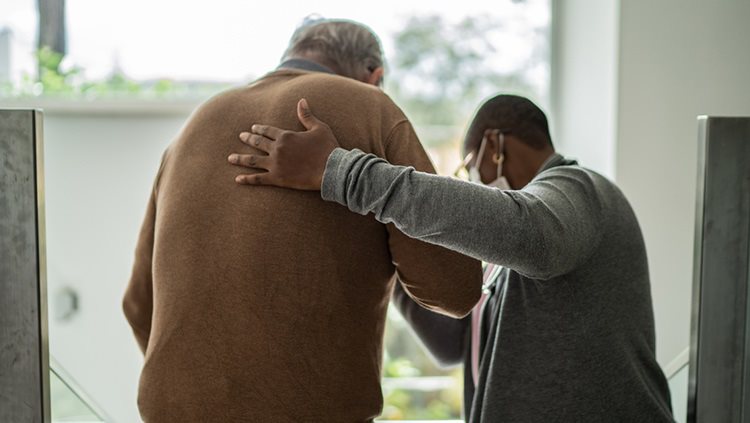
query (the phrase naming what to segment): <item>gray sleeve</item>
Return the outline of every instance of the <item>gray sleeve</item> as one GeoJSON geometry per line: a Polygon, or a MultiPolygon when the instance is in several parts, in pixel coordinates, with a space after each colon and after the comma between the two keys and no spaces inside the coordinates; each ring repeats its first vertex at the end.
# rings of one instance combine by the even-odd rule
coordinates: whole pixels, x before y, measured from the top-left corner
{"type": "Polygon", "coordinates": [[[337,202],[360,214],[374,213],[376,220],[385,223],[393,223],[408,236],[446,247],[472,257],[504,266],[530,278],[545,280],[567,273],[581,264],[593,253],[600,239],[601,206],[595,184],[590,173],[576,166],[566,166],[550,169],[540,174],[521,191],[505,191],[455,179],[418,172],[412,168],[392,165],[377,157],[355,150],[336,149],[328,159],[321,190],[322,199],[337,202]]]}
{"type": "Polygon", "coordinates": [[[425,347],[440,366],[445,367],[454,366],[463,362],[464,344],[466,330],[470,324],[471,314],[461,319],[456,319],[436,313],[422,307],[410,297],[400,284],[395,284],[392,300],[396,307],[425,347]]]}

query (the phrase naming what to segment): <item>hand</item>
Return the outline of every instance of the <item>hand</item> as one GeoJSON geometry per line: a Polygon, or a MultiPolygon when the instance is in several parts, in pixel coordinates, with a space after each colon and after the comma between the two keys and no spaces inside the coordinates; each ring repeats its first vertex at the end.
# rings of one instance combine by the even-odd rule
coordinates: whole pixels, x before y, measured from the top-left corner
{"type": "Polygon", "coordinates": [[[238,175],[235,179],[238,184],[257,185],[269,185],[302,190],[320,190],[323,176],[328,158],[333,150],[338,147],[338,143],[330,128],[312,114],[305,99],[301,99],[297,105],[297,114],[300,121],[307,130],[303,132],[286,131],[272,126],[254,124],[251,129],[252,133],[242,132],[239,139],[244,143],[268,154],[266,155],[244,154],[231,154],[228,158],[229,162],[235,165],[265,172],[238,175]]]}

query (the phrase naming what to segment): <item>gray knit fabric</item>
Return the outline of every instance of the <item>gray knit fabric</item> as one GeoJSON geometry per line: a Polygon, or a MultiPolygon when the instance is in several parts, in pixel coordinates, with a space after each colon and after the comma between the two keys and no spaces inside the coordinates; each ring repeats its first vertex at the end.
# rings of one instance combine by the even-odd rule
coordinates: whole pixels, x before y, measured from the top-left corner
{"type": "MultiPolygon", "coordinates": [[[[484,339],[478,383],[467,414],[470,422],[672,422],[668,384],[655,358],[655,334],[648,268],[643,239],[636,217],[621,191],[607,179],[556,155],[522,191],[504,191],[455,179],[420,173],[411,168],[391,165],[378,157],[355,150],[336,149],[328,159],[321,194],[324,199],[337,202],[360,214],[372,213],[382,223],[392,223],[409,236],[446,247],[507,268],[493,294],[495,299],[484,339]]],[[[439,336],[439,328],[435,328],[419,337],[439,336]]],[[[465,342],[465,331],[458,341],[465,342]]]]}

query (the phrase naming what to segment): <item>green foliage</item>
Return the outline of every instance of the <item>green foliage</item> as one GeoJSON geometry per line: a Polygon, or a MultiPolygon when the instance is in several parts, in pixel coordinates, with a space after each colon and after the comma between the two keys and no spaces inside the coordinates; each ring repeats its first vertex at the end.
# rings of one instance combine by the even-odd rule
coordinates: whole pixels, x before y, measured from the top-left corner
{"type": "Polygon", "coordinates": [[[446,390],[428,391],[396,389],[386,393],[384,397],[384,407],[381,419],[388,420],[424,420],[457,419],[461,417],[462,398],[458,390],[446,390]]]}
{"type": "MultiPolygon", "coordinates": [[[[48,47],[44,47],[37,51],[36,55],[39,72],[39,85],[35,84],[31,86],[38,91],[41,86],[41,93],[48,92],[68,95],[73,93],[75,89],[73,82],[81,73],[81,69],[76,67],[66,70],[62,70],[61,64],[63,60],[63,55],[54,51],[48,47]]],[[[30,82],[30,78],[26,77],[24,81],[30,82]]]]}
{"type": "Polygon", "coordinates": [[[96,81],[86,79],[84,69],[77,66],[64,66],[64,56],[46,47],[36,52],[38,67],[38,78],[25,74],[17,86],[10,83],[0,84],[0,97],[32,98],[43,97],[76,100],[117,99],[196,99],[205,98],[217,92],[229,88],[232,84],[205,82],[188,82],[160,79],[153,81],[138,81],[131,79],[118,70],[105,79],[96,81]]]}
{"type": "Polygon", "coordinates": [[[413,377],[420,376],[421,373],[419,369],[413,365],[409,359],[402,357],[397,358],[397,359],[386,362],[384,366],[383,373],[383,377],[413,377]]]}
{"type": "Polygon", "coordinates": [[[469,16],[457,23],[449,23],[439,15],[410,17],[401,31],[394,35],[395,53],[387,81],[387,90],[398,104],[402,106],[413,122],[423,125],[464,125],[470,113],[478,106],[482,99],[499,92],[514,92],[535,95],[534,89],[524,77],[524,72],[537,64],[539,57],[532,55],[526,63],[518,63],[512,70],[501,72],[493,66],[492,59],[498,57],[500,46],[494,45],[493,40],[500,39],[504,28],[496,19],[484,16],[469,16]]]}
{"type": "MultiPolygon", "coordinates": [[[[438,15],[408,17],[402,29],[393,35],[395,53],[391,60],[385,89],[405,111],[413,122],[420,125],[464,126],[470,114],[484,98],[501,91],[519,93],[533,97],[537,96],[524,74],[543,59],[537,54],[510,70],[500,71],[492,63],[493,58],[498,58],[502,45],[495,45],[504,31],[503,23],[487,16],[470,16],[454,24],[438,15]]],[[[136,81],[117,71],[104,80],[91,81],[85,77],[85,70],[77,66],[65,66],[64,57],[48,48],[37,51],[39,75],[35,77],[26,74],[19,85],[0,84],[0,94],[4,97],[52,97],[79,100],[125,98],[148,99],[202,98],[227,88],[230,84],[180,82],[167,79],[148,81],[136,81]]]]}
{"type": "Polygon", "coordinates": [[[407,324],[394,308],[389,308],[385,337],[385,354],[382,373],[384,378],[448,377],[453,381],[450,387],[438,387],[432,390],[407,389],[402,385],[384,389],[384,409],[381,418],[385,420],[446,419],[457,419],[461,417],[462,399],[462,372],[460,368],[447,370],[439,368],[409,331],[407,324]]]}

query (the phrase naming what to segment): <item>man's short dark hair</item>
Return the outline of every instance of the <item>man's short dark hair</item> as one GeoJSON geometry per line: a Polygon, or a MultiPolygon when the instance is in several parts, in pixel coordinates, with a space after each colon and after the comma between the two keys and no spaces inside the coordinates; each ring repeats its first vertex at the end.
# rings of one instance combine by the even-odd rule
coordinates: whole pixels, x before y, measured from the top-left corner
{"type": "Polygon", "coordinates": [[[541,150],[547,147],[553,147],[547,119],[543,111],[531,101],[524,97],[513,95],[502,94],[489,99],[481,105],[475,114],[464,139],[464,149],[465,153],[477,150],[486,129],[498,129],[505,134],[511,134],[534,149],[541,150]]]}

